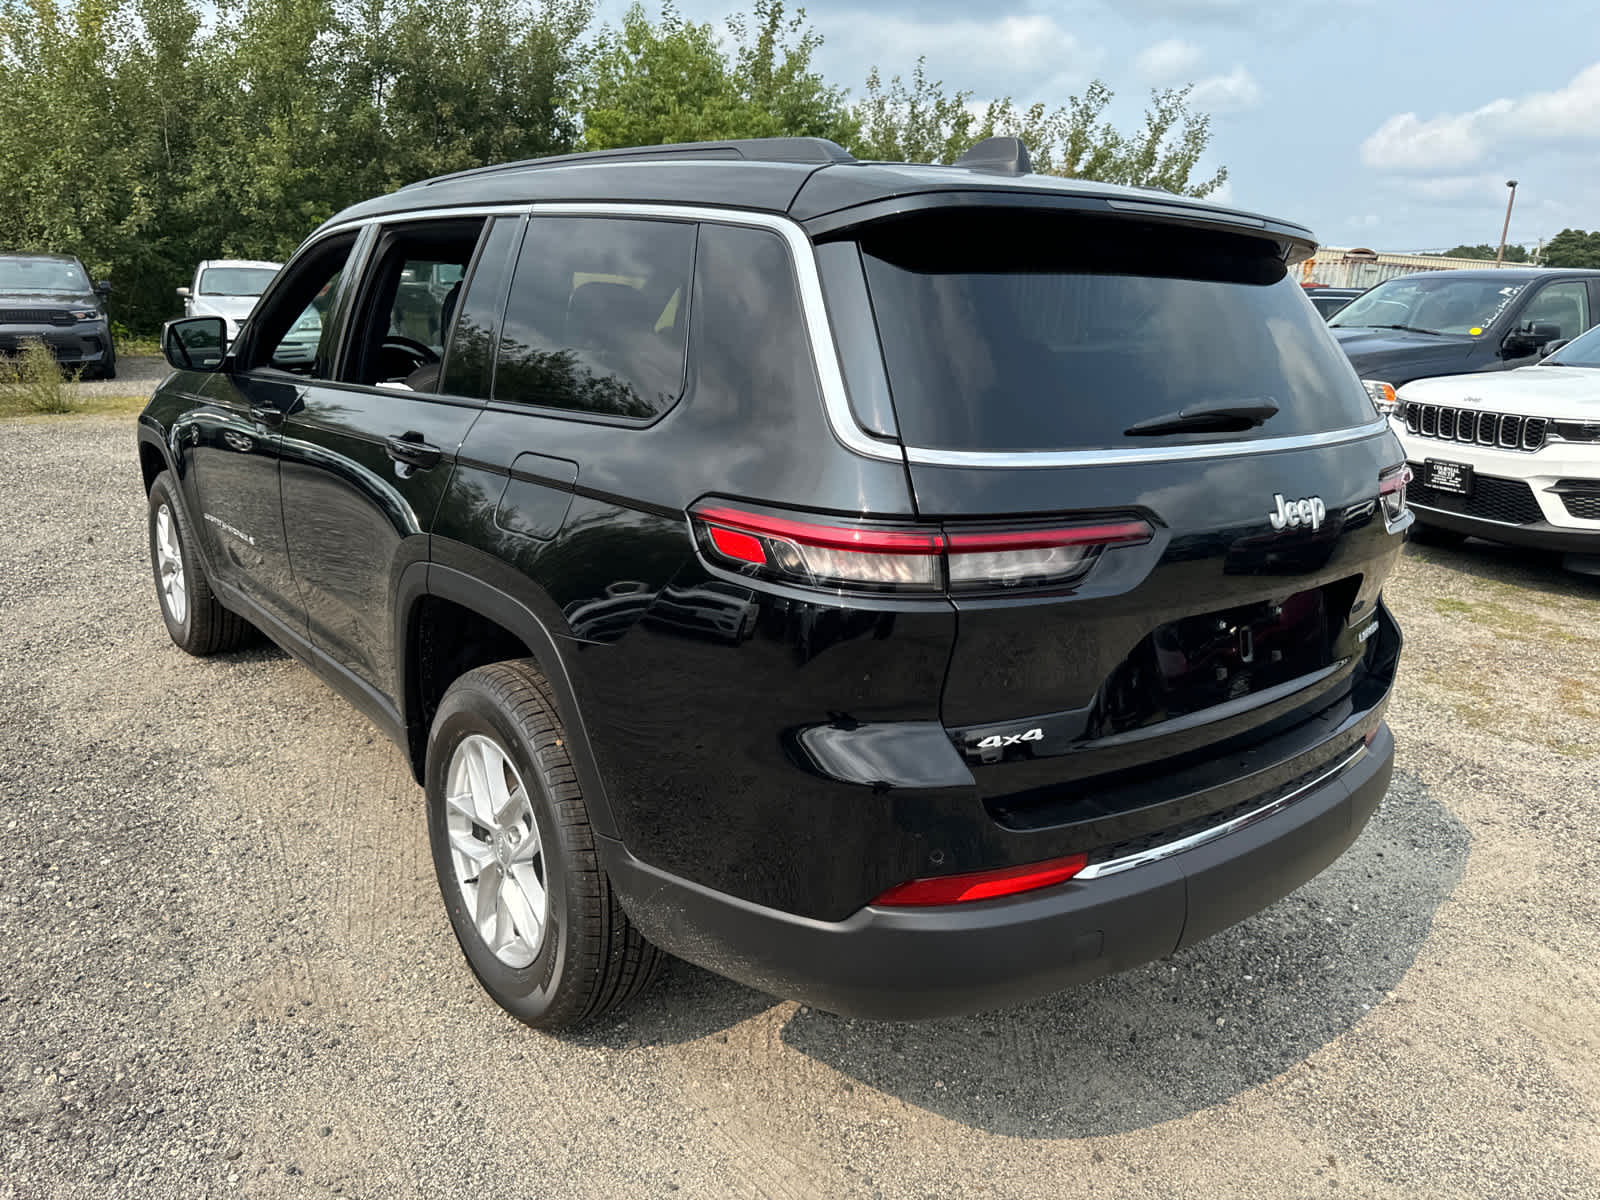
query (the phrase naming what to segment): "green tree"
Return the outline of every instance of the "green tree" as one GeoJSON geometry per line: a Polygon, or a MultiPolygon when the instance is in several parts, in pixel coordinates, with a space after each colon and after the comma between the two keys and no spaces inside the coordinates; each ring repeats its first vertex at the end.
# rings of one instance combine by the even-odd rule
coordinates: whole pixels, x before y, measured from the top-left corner
{"type": "Polygon", "coordinates": [[[1114,94],[1101,80],[1092,81],[1084,92],[1054,110],[1039,102],[1020,110],[1009,97],[988,104],[980,117],[973,109],[970,91],[945,92],[942,82],[928,80],[924,61],[919,59],[908,84],[898,75],[885,84],[876,68],[868,77],[865,97],[855,110],[862,132],[853,150],[862,158],[949,163],[981,138],[998,135],[1019,137],[1028,148],[1036,171],[1165,190],[1205,197],[1226,182],[1225,167],[1200,180],[1192,176],[1211,139],[1210,117],[1189,108],[1190,88],[1154,91],[1141,128],[1126,134],[1102,118],[1114,94]]]}
{"type": "MultiPolygon", "coordinates": [[[[1493,261],[1496,257],[1497,246],[1484,243],[1473,245],[1463,244],[1442,252],[1442,256],[1493,261]]],[[[1515,244],[1505,245],[1502,261],[1518,263],[1530,262],[1530,255],[1523,246],[1515,244]]]]}
{"type": "Polygon", "coordinates": [[[1569,228],[1563,230],[1545,244],[1540,260],[1543,266],[1573,268],[1600,268],[1600,229],[1592,233],[1569,228]]]}
{"type": "Polygon", "coordinates": [[[618,28],[604,28],[597,37],[584,94],[584,147],[594,149],[691,141],[782,136],[819,136],[842,142],[852,140],[856,129],[841,89],[826,84],[810,63],[821,38],[805,24],[803,12],[789,16],[780,0],[756,0],[752,13],[729,18],[734,43],[732,55],[726,52],[712,25],[686,21],[668,4],[658,22],[652,23],[641,4],[631,6],[618,28]]]}

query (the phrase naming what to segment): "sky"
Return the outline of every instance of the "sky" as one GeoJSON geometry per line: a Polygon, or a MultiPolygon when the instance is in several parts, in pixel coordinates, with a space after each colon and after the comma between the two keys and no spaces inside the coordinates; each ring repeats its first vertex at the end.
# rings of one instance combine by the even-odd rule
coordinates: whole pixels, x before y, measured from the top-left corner
{"type": "MultiPolygon", "coordinates": [[[[815,62],[826,78],[860,96],[868,70],[908,75],[921,54],[930,77],[983,100],[1001,96],[1055,106],[1099,77],[1117,94],[1109,115],[1121,129],[1138,126],[1151,88],[1194,84],[1193,103],[1214,116],[1211,150],[1197,177],[1222,163],[1231,175],[1220,197],[1232,205],[1307,224],[1323,244],[1395,252],[1498,242],[1511,178],[1519,181],[1508,241],[1531,245],[1566,228],[1600,229],[1600,12],[1591,0],[1523,0],[1514,4],[1429,0],[809,0],[806,16],[824,41],[815,62]]],[[[677,0],[677,11],[694,20],[720,22],[742,0],[677,0]]],[[[598,17],[615,22],[624,0],[601,0],[598,17]]]]}

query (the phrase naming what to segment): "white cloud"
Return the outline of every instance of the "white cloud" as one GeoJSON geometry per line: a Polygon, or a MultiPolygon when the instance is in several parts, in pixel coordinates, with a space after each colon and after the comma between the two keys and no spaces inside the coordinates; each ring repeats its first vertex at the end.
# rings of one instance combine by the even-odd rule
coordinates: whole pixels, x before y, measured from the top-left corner
{"type": "Polygon", "coordinates": [[[1147,47],[1135,59],[1135,69],[1141,77],[1155,84],[1167,84],[1191,79],[1203,56],[1203,52],[1196,46],[1180,39],[1167,39],[1147,47]]]}
{"type": "Polygon", "coordinates": [[[1189,103],[1197,110],[1204,113],[1221,113],[1236,112],[1255,107],[1261,101],[1261,89],[1254,77],[1241,64],[1229,72],[1209,77],[1195,82],[1189,103]]]}
{"type": "Polygon", "coordinates": [[[1041,14],[1012,15],[993,19],[919,20],[878,12],[860,12],[836,19],[827,34],[827,47],[882,64],[884,74],[907,73],[901,65],[918,55],[926,58],[929,77],[943,80],[948,88],[973,86],[972,73],[990,75],[994,64],[1005,63],[1007,86],[1018,101],[1037,99],[1056,104],[1066,98],[1048,93],[1086,81],[1104,56],[1098,49],[1090,48],[1051,17],[1041,14]]]}
{"type": "Polygon", "coordinates": [[[1414,111],[1393,115],[1363,142],[1361,149],[1362,160],[1369,166],[1397,170],[1432,170],[1468,167],[1478,163],[1502,146],[1540,141],[1590,140],[1600,142],[1600,62],[1581,71],[1567,86],[1554,91],[1533,93],[1517,99],[1497,99],[1473,111],[1440,115],[1423,121],[1414,111]]]}

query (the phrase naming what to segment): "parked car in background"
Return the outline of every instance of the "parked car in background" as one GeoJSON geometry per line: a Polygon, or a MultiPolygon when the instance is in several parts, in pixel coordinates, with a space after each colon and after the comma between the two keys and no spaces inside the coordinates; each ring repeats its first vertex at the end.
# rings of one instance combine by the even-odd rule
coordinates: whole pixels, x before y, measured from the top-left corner
{"type": "Polygon", "coordinates": [[[169,322],[163,344],[174,369],[139,419],[152,568],[170,638],[196,656],[236,646],[251,624],[300,656],[398,743],[425,795],[436,877],[465,960],[497,1002],[526,1022],[556,1028],[595,1017],[646,986],[666,950],[762,989],[855,1016],[907,1019],[992,1009],[1169,954],[1258,911],[1327,866],[1355,839],[1386,790],[1395,744],[1384,718],[1402,640],[1381,596],[1408,527],[1403,452],[1289,271],[1315,249],[1306,229],[1189,198],[1033,173],[1015,139],[989,139],[949,167],[859,162],[833,143],[809,138],[631,149],[491,167],[418,183],[340,212],[311,235],[267,291],[236,344],[215,316],[169,322]],[[285,371],[280,346],[320,297],[331,315],[311,362],[285,371]]]}
{"type": "Polygon", "coordinates": [[[1409,499],[1417,518],[1416,533],[1435,541],[1461,541],[1468,536],[1568,553],[1568,567],[1600,574],[1600,327],[1562,346],[1539,364],[1492,375],[1478,374],[1416,380],[1399,389],[1399,409],[1394,422],[1414,473],[1409,499]]]}
{"type": "Polygon", "coordinates": [[[191,286],[178,288],[177,293],[184,301],[184,316],[214,315],[224,317],[229,338],[236,338],[259,297],[283,264],[265,261],[220,259],[203,261],[198,265],[191,286]]]}
{"type": "Polygon", "coordinates": [[[52,254],[0,254],[0,356],[18,353],[29,340],[43,342],[64,368],[81,371],[84,378],[114,379],[116,372],[116,356],[105,301],[112,287],[105,281],[93,284],[81,262],[75,256],[52,254]]]}
{"type": "Polygon", "coordinates": [[[1357,297],[1361,295],[1365,289],[1357,288],[1346,288],[1309,284],[1303,286],[1314,308],[1326,319],[1330,318],[1357,297]]]}
{"type": "Polygon", "coordinates": [[[1527,268],[1422,272],[1381,282],[1344,306],[1328,324],[1382,412],[1392,412],[1397,388],[1419,378],[1511,369],[1536,363],[1550,343],[1575,337],[1600,322],[1600,271],[1527,268]]]}

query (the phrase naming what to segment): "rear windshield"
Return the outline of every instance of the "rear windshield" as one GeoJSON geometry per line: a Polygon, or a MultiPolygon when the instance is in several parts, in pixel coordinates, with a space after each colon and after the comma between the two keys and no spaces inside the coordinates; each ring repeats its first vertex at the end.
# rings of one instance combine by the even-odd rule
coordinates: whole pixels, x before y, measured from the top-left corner
{"type": "Polygon", "coordinates": [[[863,234],[860,244],[902,438],[912,446],[967,450],[1050,450],[1137,446],[1296,435],[1353,427],[1374,420],[1373,409],[1353,370],[1301,289],[1265,239],[1063,213],[967,210],[903,220],[863,234]],[[1129,426],[1184,412],[1223,407],[1263,410],[1278,410],[1252,429],[1129,435],[1129,426]]]}

